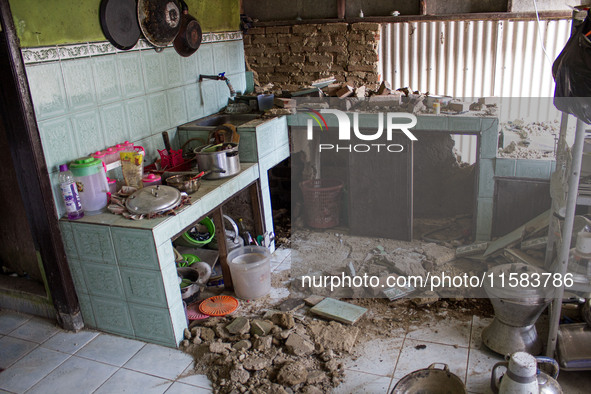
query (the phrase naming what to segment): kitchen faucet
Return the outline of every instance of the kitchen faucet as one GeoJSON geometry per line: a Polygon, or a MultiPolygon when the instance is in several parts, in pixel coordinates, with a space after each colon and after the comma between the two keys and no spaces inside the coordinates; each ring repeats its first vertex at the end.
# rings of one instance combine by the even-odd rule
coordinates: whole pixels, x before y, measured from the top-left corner
{"type": "Polygon", "coordinates": [[[223,72],[216,75],[206,75],[200,74],[199,78],[199,82],[202,82],[203,80],[204,79],[221,80],[225,81],[230,91],[230,97],[232,97],[236,96],[236,93],[233,87],[230,82],[229,78],[225,77],[225,72],[223,72]]]}

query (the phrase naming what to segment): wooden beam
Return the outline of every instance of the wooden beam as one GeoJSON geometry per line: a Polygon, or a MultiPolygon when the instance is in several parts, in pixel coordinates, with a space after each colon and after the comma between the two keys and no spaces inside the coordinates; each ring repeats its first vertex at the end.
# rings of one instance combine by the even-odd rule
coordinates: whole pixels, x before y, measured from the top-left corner
{"type": "Polygon", "coordinates": [[[78,330],[84,326],[76,293],[70,273],[55,211],[52,187],[46,165],[24,66],[20,52],[19,43],[8,1],[1,0],[0,5],[0,21],[2,28],[0,35],[0,67],[3,71],[0,75],[0,109],[15,168],[18,174],[19,187],[25,205],[26,217],[22,218],[29,221],[35,245],[40,254],[52,300],[56,310],[59,324],[65,329],[78,330]]]}
{"type": "Polygon", "coordinates": [[[337,0],[337,15],[338,19],[344,19],[346,15],[346,0],[337,0]]]}
{"type": "Polygon", "coordinates": [[[253,236],[255,239],[257,235],[264,235],[266,229],[263,214],[262,202],[260,190],[260,183],[261,182],[257,181],[249,186],[249,192],[250,194],[252,211],[254,223],[254,232],[253,236]]]}
{"type": "Polygon", "coordinates": [[[427,0],[419,0],[419,14],[422,15],[427,15],[427,0]]]}
{"type": "MultiPolygon", "coordinates": [[[[346,17],[345,22],[352,23],[363,22],[386,23],[418,22],[441,21],[469,21],[484,20],[488,21],[501,20],[536,20],[536,16],[535,12],[522,12],[518,13],[504,12],[494,12],[490,13],[471,13],[447,15],[403,15],[395,17],[393,16],[374,16],[362,18],[354,17],[346,17]]],[[[340,19],[333,18],[331,19],[312,19],[301,21],[292,20],[257,22],[253,25],[256,27],[283,26],[288,26],[304,24],[322,24],[344,22],[340,19]]],[[[540,20],[572,19],[572,12],[568,11],[543,11],[539,13],[540,20]]]]}

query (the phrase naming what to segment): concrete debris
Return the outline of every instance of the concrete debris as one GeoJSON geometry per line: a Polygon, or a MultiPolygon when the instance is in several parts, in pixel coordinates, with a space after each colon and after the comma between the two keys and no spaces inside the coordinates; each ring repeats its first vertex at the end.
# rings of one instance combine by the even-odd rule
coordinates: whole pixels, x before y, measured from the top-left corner
{"type": "Polygon", "coordinates": [[[199,335],[195,335],[197,336],[194,336],[191,342],[193,343],[191,344],[198,344],[202,343],[202,340],[199,335]]]}
{"type": "Polygon", "coordinates": [[[227,354],[231,348],[231,344],[230,343],[218,342],[214,342],[209,345],[209,351],[212,353],[223,354],[227,354]]]}
{"type": "Polygon", "coordinates": [[[232,381],[239,382],[239,383],[244,384],[248,381],[250,377],[250,373],[243,368],[234,368],[230,373],[230,378],[232,381]]]}
{"type": "Polygon", "coordinates": [[[267,335],[269,336],[266,336],[255,338],[253,347],[255,348],[253,349],[260,351],[264,351],[271,348],[273,344],[273,338],[271,335],[267,335]]]}
{"type": "Polygon", "coordinates": [[[190,330],[193,337],[200,337],[201,331],[201,327],[194,327],[190,330]]]}
{"type": "Polygon", "coordinates": [[[277,379],[279,383],[289,386],[294,386],[305,382],[308,376],[308,372],[305,366],[301,363],[291,363],[286,365],[281,368],[278,374],[277,379]]]}
{"type": "Polygon", "coordinates": [[[207,343],[207,342],[211,342],[213,341],[215,337],[215,333],[211,328],[207,327],[202,327],[201,330],[200,336],[203,341],[207,343]]]}
{"type": "Polygon", "coordinates": [[[227,331],[231,334],[237,335],[244,334],[248,333],[250,330],[250,324],[248,319],[244,317],[237,317],[229,324],[225,327],[227,331]]]}
{"type": "Polygon", "coordinates": [[[202,323],[191,335],[204,343],[192,343],[186,339],[181,345],[186,351],[194,355],[196,363],[195,371],[204,369],[212,383],[214,392],[229,393],[317,393],[328,392],[342,381],[344,373],[341,357],[352,350],[360,331],[358,328],[343,325],[339,323],[307,319],[303,316],[296,319],[289,313],[273,311],[268,315],[275,324],[263,318],[227,317],[216,320],[216,325],[207,327],[202,323]],[[249,326],[249,331],[245,332],[245,326],[249,326]]]}
{"type": "Polygon", "coordinates": [[[274,329],[274,324],[268,320],[256,319],[255,318],[250,325],[250,332],[252,335],[265,336],[272,332],[273,327],[274,329]]]}
{"type": "Polygon", "coordinates": [[[287,350],[292,354],[299,356],[306,356],[314,351],[314,344],[297,334],[293,333],[290,334],[285,343],[287,350]]]}
{"type": "Polygon", "coordinates": [[[325,298],[325,297],[320,296],[316,295],[312,295],[304,299],[305,304],[309,306],[313,306],[317,304],[325,298]]]}
{"type": "Polygon", "coordinates": [[[438,265],[444,264],[454,260],[455,256],[455,250],[450,248],[433,243],[428,243],[430,244],[423,245],[422,249],[424,254],[428,260],[438,265]]]}
{"type": "Polygon", "coordinates": [[[439,297],[436,292],[428,291],[421,293],[422,297],[416,298],[412,298],[411,301],[414,304],[419,307],[422,307],[430,305],[438,301],[439,297]]]}
{"type": "Polygon", "coordinates": [[[292,312],[297,310],[304,306],[305,304],[304,300],[300,299],[292,298],[290,298],[285,301],[279,306],[279,310],[283,312],[292,312]]]}
{"type": "Polygon", "coordinates": [[[451,111],[458,112],[462,113],[468,111],[471,103],[455,100],[451,100],[448,104],[447,108],[451,111]]]}
{"type": "Polygon", "coordinates": [[[315,321],[310,324],[309,327],[313,334],[314,341],[324,349],[330,349],[337,352],[350,352],[355,344],[359,332],[359,328],[345,326],[337,322],[332,321],[327,324],[319,321],[315,321]]]}
{"type": "Polygon", "coordinates": [[[488,242],[477,242],[479,243],[474,243],[469,245],[463,246],[461,246],[457,248],[455,253],[456,257],[468,256],[470,255],[477,254],[481,254],[485,252],[488,246],[488,242]]]}
{"type": "Polygon", "coordinates": [[[238,351],[250,349],[252,346],[251,342],[248,340],[240,340],[240,341],[235,343],[232,347],[233,349],[238,351]]]}
{"type": "Polygon", "coordinates": [[[245,358],[242,364],[246,370],[254,371],[258,371],[263,369],[271,365],[271,361],[266,357],[253,355],[245,358]]]}
{"type": "Polygon", "coordinates": [[[192,338],[192,334],[190,330],[187,328],[185,328],[184,331],[184,338],[188,340],[190,340],[192,338]]]}
{"type": "Polygon", "coordinates": [[[271,318],[272,322],[277,325],[281,327],[286,329],[290,329],[294,327],[295,323],[294,319],[292,315],[287,313],[275,313],[271,318]]]}

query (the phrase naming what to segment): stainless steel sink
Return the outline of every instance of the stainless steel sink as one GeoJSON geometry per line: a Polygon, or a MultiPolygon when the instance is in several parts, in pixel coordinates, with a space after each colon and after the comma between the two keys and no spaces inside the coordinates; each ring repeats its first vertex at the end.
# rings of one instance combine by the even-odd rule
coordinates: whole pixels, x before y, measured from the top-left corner
{"type": "Polygon", "coordinates": [[[191,122],[190,126],[209,127],[213,127],[221,125],[227,123],[237,126],[248,122],[259,117],[259,114],[252,114],[216,114],[191,122]]]}

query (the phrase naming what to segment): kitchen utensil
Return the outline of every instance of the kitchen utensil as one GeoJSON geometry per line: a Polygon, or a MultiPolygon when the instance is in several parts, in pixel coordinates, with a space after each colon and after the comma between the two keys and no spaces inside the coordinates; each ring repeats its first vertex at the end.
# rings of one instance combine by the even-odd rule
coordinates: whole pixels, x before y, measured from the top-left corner
{"type": "Polygon", "coordinates": [[[233,297],[225,295],[221,295],[217,296],[214,296],[207,299],[202,302],[199,307],[199,311],[209,316],[224,316],[236,310],[239,304],[238,300],[233,297]]]}
{"type": "Polygon", "coordinates": [[[199,176],[183,175],[174,175],[166,179],[166,184],[174,187],[189,194],[195,193],[200,188],[201,179],[199,176]]]}
{"type": "Polygon", "coordinates": [[[128,50],[134,47],[139,39],[141,33],[138,21],[136,0],[102,0],[100,5],[99,12],[100,22],[102,30],[105,36],[110,43],[117,48],[123,50],[128,50]]]}
{"type": "Polygon", "coordinates": [[[165,132],[162,132],[163,141],[165,146],[166,151],[170,154],[172,154],[172,150],[169,138],[168,132],[167,131],[163,131],[165,132]]]}
{"type": "Polygon", "coordinates": [[[547,357],[535,357],[525,352],[516,352],[511,355],[509,361],[499,362],[493,367],[491,375],[491,388],[493,393],[506,394],[562,394],[562,389],[556,380],[558,376],[559,369],[558,364],[555,360],[547,357]],[[551,373],[549,374],[539,369],[540,365],[550,365],[551,373]],[[505,368],[506,372],[500,376],[498,372],[501,367],[505,368]]]}
{"type": "Polygon", "coordinates": [[[135,192],[126,199],[126,207],[132,214],[152,214],[164,212],[177,206],[181,200],[181,192],[178,190],[170,186],[157,185],[145,187],[135,192]]]}
{"type": "Polygon", "coordinates": [[[210,152],[202,152],[203,147],[199,147],[194,150],[196,157],[199,169],[206,171],[211,169],[211,172],[204,177],[207,179],[218,179],[232,176],[238,174],[240,171],[240,164],[238,148],[238,144],[232,143],[224,144],[224,145],[222,150],[210,152]]]}
{"type": "MultiPolygon", "coordinates": [[[[486,281],[484,285],[486,293],[489,297],[495,312],[495,317],[492,323],[483,330],[482,337],[483,343],[490,349],[502,355],[510,354],[517,351],[523,351],[535,355],[540,354],[542,350],[542,344],[537,334],[535,323],[540,315],[550,302],[553,296],[553,289],[538,287],[500,286],[495,282],[486,281]]],[[[510,275],[527,275],[533,277],[534,273],[543,276],[544,271],[536,267],[523,264],[504,264],[491,268],[485,277],[498,279],[503,276],[508,279],[510,275]]]]}
{"type": "Polygon", "coordinates": [[[139,25],[142,32],[147,41],[155,47],[165,47],[173,42],[180,29],[181,11],[179,0],[138,0],[137,9],[139,25]]]}
{"type": "Polygon", "coordinates": [[[76,160],[71,163],[69,167],[73,174],[75,179],[80,198],[85,214],[90,215],[99,214],[107,205],[109,188],[102,161],[91,157],[85,157],[76,160]]]}
{"type": "Polygon", "coordinates": [[[162,184],[162,180],[161,176],[152,173],[145,175],[142,181],[143,187],[150,186],[160,185],[162,184]]]}
{"type": "Polygon", "coordinates": [[[433,363],[427,368],[415,371],[403,377],[396,385],[391,392],[391,394],[417,394],[421,393],[438,394],[446,394],[451,393],[458,394],[467,393],[466,387],[458,376],[450,372],[448,365],[443,363],[443,369],[437,369],[436,366],[439,363],[433,363]]]}
{"type": "Polygon", "coordinates": [[[188,5],[182,0],[180,0],[182,8],[181,25],[179,32],[175,38],[173,43],[174,47],[178,54],[184,57],[191,56],[199,47],[202,41],[202,31],[199,22],[192,16],[188,12],[188,5]]]}
{"type": "Polygon", "coordinates": [[[267,248],[259,246],[247,245],[232,250],[227,256],[227,262],[230,269],[234,290],[237,297],[245,300],[261,298],[268,294],[271,289],[271,279],[270,264],[271,254],[267,248]]]}
{"type": "Polygon", "coordinates": [[[568,371],[582,371],[591,369],[591,328],[585,323],[575,323],[573,324],[561,324],[559,327],[557,343],[557,353],[561,369],[568,371]]]}

